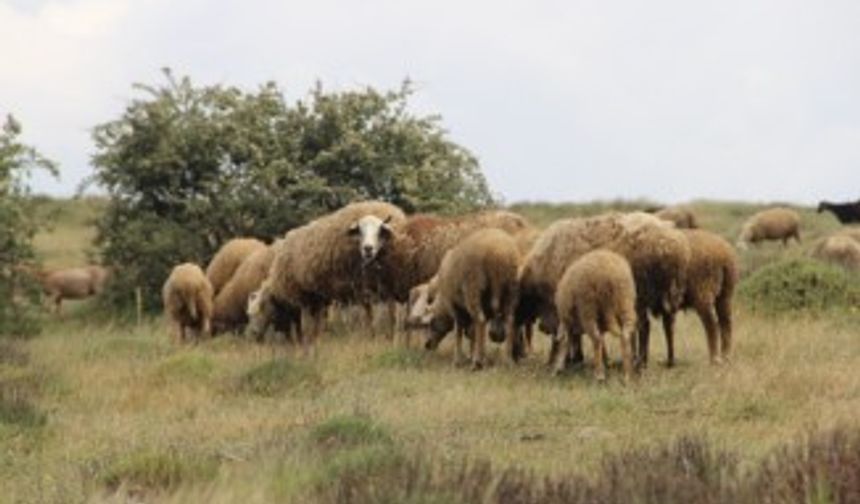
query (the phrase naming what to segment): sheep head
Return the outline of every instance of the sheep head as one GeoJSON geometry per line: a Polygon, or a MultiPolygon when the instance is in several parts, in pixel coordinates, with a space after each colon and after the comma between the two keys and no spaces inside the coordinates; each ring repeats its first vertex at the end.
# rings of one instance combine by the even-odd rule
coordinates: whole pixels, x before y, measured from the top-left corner
{"type": "Polygon", "coordinates": [[[367,215],[360,218],[349,227],[348,232],[349,236],[353,237],[358,240],[358,245],[363,264],[367,265],[373,262],[377,257],[387,242],[391,239],[393,232],[389,224],[392,218],[390,215],[384,220],[374,215],[367,215]]]}

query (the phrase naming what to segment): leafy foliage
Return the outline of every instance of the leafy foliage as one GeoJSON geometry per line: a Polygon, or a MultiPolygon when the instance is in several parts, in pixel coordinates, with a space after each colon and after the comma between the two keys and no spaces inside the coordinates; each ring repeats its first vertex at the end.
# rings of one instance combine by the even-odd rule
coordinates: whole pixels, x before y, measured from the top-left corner
{"type": "Polygon", "coordinates": [[[770,314],[782,314],[804,310],[812,312],[819,312],[834,309],[857,308],[860,304],[860,289],[855,275],[846,272],[838,267],[807,258],[797,258],[778,261],[763,267],[741,282],[739,294],[753,309],[770,314]]]}
{"type": "Polygon", "coordinates": [[[318,84],[305,99],[289,104],[275,83],[265,83],[255,93],[220,85],[195,87],[187,77],[177,79],[166,69],[167,84],[159,86],[136,85],[144,97],[133,100],[119,119],[95,127],[95,174],[89,182],[105,187],[112,200],[99,227],[99,240],[106,262],[122,266],[114,293],[125,293],[114,301],[129,300],[132,287],[143,287],[149,301],[154,301],[170,266],[182,261],[206,262],[223,242],[234,236],[252,236],[269,239],[322,214],[356,200],[372,198],[393,202],[408,211],[459,211],[493,202],[474,155],[447,139],[437,116],[418,116],[408,111],[408,101],[414,90],[408,81],[395,91],[381,92],[371,89],[330,93],[318,84]]]}
{"type": "Polygon", "coordinates": [[[27,180],[33,169],[44,169],[56,175],[56,169],[53,163],[38,153],[35,149],[20,142],[21,125],[10,114],[0,126],[0,299],[4,300],[0,305],[0,334],[26,335],[37,329],[34,319],[30,315],[31,308],[37,301],[37,292],[27,282],[19,267],[22,263],[33,259],[32,239],[38,228],[38,223],[27,180]]]}

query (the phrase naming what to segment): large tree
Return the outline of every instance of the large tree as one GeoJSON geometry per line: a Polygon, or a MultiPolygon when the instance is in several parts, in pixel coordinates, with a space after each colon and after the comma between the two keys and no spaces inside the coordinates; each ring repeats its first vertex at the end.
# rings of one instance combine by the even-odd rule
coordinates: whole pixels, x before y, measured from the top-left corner
{"type": "Polygon", "coordinates": [[[188,260],[205,263],[221,243],[233,236],[256,236],[267,240],[315,217],[357,199],[378,198],[397,204],[407,211],[461,211],[487,205],[493,201],[474,155],[448,139],[437,116],[422,116],[409,111],[409,99],[414,92],[408,81],[395,91],[380,92],[371,88],[333,93],[317,85],[305,98],[290,104],[275,83],[267,83],[252,93],[224,85],[194,86],[188,78],[176,78],[166,69],[166,82],[157,86],[135,85],[141,96],[133,100],[119,118],[95,128],[94,182],[107,190],[112,200],[99,227],[99,240],[106,262],[119,266],[114,301],[129,300],[133,287],[143,288],[149,307],[155,307],[160,285],[172,264],[188,260]]]}
{"type": "Polygon", "coordinates": [[[33,332],[36,328],[31,309],[38,299],[37,293],[28,282],[28,278],[20,267],[33,259],[32,239],[38,229],[34,203],[28,181],[33,170],[42,169],[56,175],[55,165],[32,148],[20,142],[21,125],[9,114],[0,127],[0,334],[22,335],[33,332]]]}

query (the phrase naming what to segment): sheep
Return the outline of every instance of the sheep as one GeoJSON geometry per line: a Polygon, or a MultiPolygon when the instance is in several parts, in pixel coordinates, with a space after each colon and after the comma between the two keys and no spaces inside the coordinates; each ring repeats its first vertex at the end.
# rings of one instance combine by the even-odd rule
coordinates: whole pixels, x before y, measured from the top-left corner
{"type": "Polygon", "coordinates": [[[811,255],[820,260],[838,265],[848,270],[855,271],[860,271],[860,242],[849,234],[837,233],[820,240],[811,251],[811,255]]]}
{"type": "Polygon", "coordinates": [[[209,263],[206,269],[206,275],[212,286],[214,294],[217,296],[233,275],[241,263],[252,254],[267,247],[265,243],[253,238],[236,238],[230,240],[221,247],[209,263]]]}
{"type": "MultiPolygon", "coordinates": [[[[402,210],[391,204],[375,201],[366,201],[351,204],[287,233],[277,251],[267,276],[268,294],[262,301],[296,308],[313,322],[308,339],[299,333],[306,354],[314,351],[317,336],[320,331],[324,310],[333,302],[366,302],[370,294],[380,294],[386,278],[392,274],[381,260],[387,254],[394,226],[400,226],[406,220],[402,210]]],[[[250,315],[250,322],[246,331],[250,336],[257,336],[259,331],[268,325],[267,319],[274,311],[270,309],[261,309],[250,315]]]]}
{"type": "Polygon", "coordinates": [[[269,326],[273,327],[275,331],[282,332],[288,340],[292,336],[301,340],[301,310],[296,306],[287,304],[272,296],[271,282],[267,276],[258,289],[250,293],[247,300],[246,317],[249,321],[246,332],[255,336],[261,342],[269,326]]]}
{"type": "MultiPolygon", "coordinates": [[[[434,280],[430,285],[432,300],[430,327],[432,336],[440,339],[454,327],[455,323],[462,329],[473,325],[474,335],[471,350],[472,369],[477,370],[484,366],[486,340],[488,336],[498,335],[504,338],[506,353],[514,360],[514,313],[518,296],[517,274],[520,258],[515,239],[502,230],[491,228],[475,232],[447,253],[434,280]]],[[[459,362],[462,331],[457,331],[457,341],[455,349],[455,363],[459,362]]]]}
{"type": "MultiPolygon", "coordinates": [[[[690,250],[690,259],[687,271],[686,285],[681,309],[693,309],[697,314],[706,333],[710,362],[718,365],[729,358],[732,342],[732,302],[734,290],[738,282],[739,274],[738,258],[731,244],[717,234],[702,230],[683,230],[690,250]]],[[[674,332],[674,313],[668,312],[663,315],[664,331],[669,334],[674,332]]],[[[674,365],[674,355],[670,355],[669,366],[674,365]]]]}
{"type": "Polygon", "coordinates": [[[213,295],[212,285],[200,267],[192,263],[182,263],[172,270],[162,289],[162,295],[164,310],[173,329],[174,339],[181,343],[185,340],[187,328],[191,328],[197,336],[211,336],[211,326],[213,295]]]}
{"type": "Polygon", "coordinates": [[[845,203],[833,203],[826,201],[821,201],[817,208],[817,212],[820,213],[826,210],[834,214],[841,224],[847,224],[856,223],[860,222],[860,200],[855,202],[845,203]]]}
{"type": "Polygon", "coordinates": [[[754,244],[766,240],[781,240],[784,246],[787,246],[789,239],[793,238],[800,244],[800,216],[793,210],[781,207],[775,207],[758,212],[750,217],[743,225],[737,244],[738,248],[743,250],[747,248],[750,243],[754,244]]]}
{"type": "Polygon", "coordinates": [[[273,245],[257,250],[247,257],[239,266],[228,282],[223,287],[214,299],[213,314],[213,329],[215,333],[241,329],[247,322],[247,312],[249,295],[258,289],[267,275],[275,254],[275,249],[277,245],[273,245]]]}
{"type": "Polygon", "coordinates": [[[27,267],[21,268],[26,272],[32,275],[40,285],[46,298],[53,306],[54,313],[59,316],[62,310],[62,303],[64,299],[83,299],[100,294],[111,274],[110,269],[95,265],[90,266],[44,271],[27,267]]]}
{"type": "Polygon", "coordinates": [[[677,206],[665,207],[654,212],[654,215],[659,218],[674,223],[677,228],[682,229],[694,229],[698,228],[697,218],[691,208],[683,205],[679,205],[677,206]]]}
{"type": "Polygon", "coordinates": [[[604,333],[611,332],[620,338],[625,382],[629,382],[632,371],[632,335],[636,328],[636,287],[630,264],[624,257],[603,248],[587,253],[572,263],[567,269],[558,284],[554,299],[558,311],[560,343],[555,373],[561,372],[565,364],[565,356],[569,354],[570,335],[587,333],[592,341],[594,352],[595,376],[599,382],[605,381],[604,361],[604,333]]]}
{"type": "MultiPolygon", "coordinates": [[[[517,325],[527,324],[540,317],[542,329],[549,334],[557,333],[558,321],[554,298],[558,281],[571,263],[589,251],[599,248],[607,248],[625,257],[633,269],[637,293],[638,350],[637,365],[647,366],[647,351],[650,332],[649,312],[655,315],[675,312],[681,304],[690,252],[684,236],[671,224],[641,211],[627,214],[612,213],[588,218],[574,218],[557,221],[546,229],[524,260],[519,274],[521,303],[517,310],[517,325]]],[[[581,347],[575,338],[570,347],[573,351],[572,360],[577,361],[582,359],[581,347]]],[[[666,333],[667,347],[671,356],[674,335],[666,333]]],[[[550,363],[555,362],[558,348],[554,343],[550,355],[550,363]]]]}

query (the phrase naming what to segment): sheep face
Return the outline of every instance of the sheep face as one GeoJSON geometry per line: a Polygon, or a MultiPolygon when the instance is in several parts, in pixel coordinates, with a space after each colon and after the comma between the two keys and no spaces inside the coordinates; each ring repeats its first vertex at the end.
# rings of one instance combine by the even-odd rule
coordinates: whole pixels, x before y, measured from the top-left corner
{"type": "Polygon", "coordinates": [[[447,314],[442,315],[436,315],[432,317],[429,323],[430,331],[430,336],[425,344],[425,348],[429,350],[435,349],[448,332],[454,329],[455,321],[453,317],[447,314]]]}
{"type": "Polygon", "coordinates": [[[431,308],[434,300],[429,282],[415,287],[410,290],[408,305],[409,309],[406,322],[408,327],[425,327],[429,325],[432,317],[431,308]]]}
{"type": "Polygon", "coordinates": [[[392,235],[392,230],[388,223],[391,219],[391,215],[384,220],[372,215],[366,215],[351,225],[348,231],[349,235],[357,239],[360,254],[364,264],[369,264],[375,260],[384,246],[392,235]]]}
{"type": "Polygon", "coordinates": [[[269,292],[264,288],[260,288],[249,295],[247,308],[248,322],[246,329],[246,335],[255,338],[259,338],[265,331],[273,317],[274,307],[269,292]]]}

